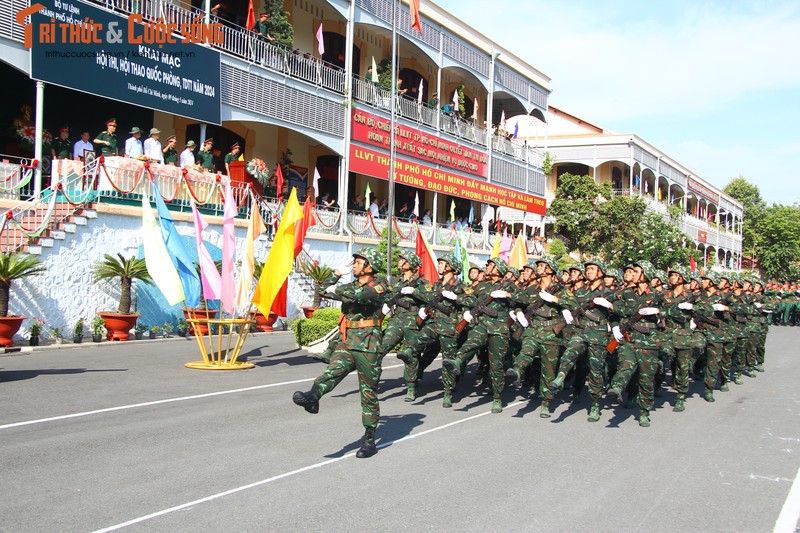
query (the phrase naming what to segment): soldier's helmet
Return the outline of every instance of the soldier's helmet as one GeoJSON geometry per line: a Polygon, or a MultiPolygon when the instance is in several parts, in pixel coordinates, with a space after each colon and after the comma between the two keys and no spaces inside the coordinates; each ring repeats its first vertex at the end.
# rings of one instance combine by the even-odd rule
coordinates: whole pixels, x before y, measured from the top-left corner
{"type": "Polygon", "coordinates": [[[707,272],[707,273],[700,276],[700,279],[709,279],[712,283],[712,284],[716,285],[719,283],[720,279],[719,275],[716,272],[712,271],[707,272]]]}
{"type": "Polygon", "coordinates": [[[522,267],[523,271],[525,269],[530,269],[536,272],[537,264],[538,260],[534,259],[532,259],[527,262],[527,264],[522,267]]]}
{"type": "Polygon", "coordinates": [[[462,264],[461,260],[456,257],[454,253],[447,253],[438,259],[439,261],[443,261],[449,264],[452,270],[456,272],[460,272],[462,268],[462,264]]]}
{"type": "Polygon", "coordinates": [[[609,269],[606,264],[602,259],[596,257],[589,260],[584,263],[584,266],[595,265],[601,270],[604,276],[609,269]]]}
{"type": "Polygon", "coordinates": [[[688,268],[681,266],[675,266],[677,267],[670,268],[669,271],[670,274],[674,272],[678,274],[682,277],[684,283],[689,284],[691,279],[691,275],[688,268]]]}
{"type": "Polygon", "coordinates": [[[734,273],[732,272],[722,272],[718,274],[718,279],[717,283],[718,283],[723,279],[727,280],[732,286],[735,281],[737,281],[734,273]]]}
{"type": "Polygon", "coordinates": [[[641,261],[634,263],[641,268],[645,278],[649,281],[653,279],[658,276],[657,271],[650,261],[641,261]]]}
{"type": "Polygon", "coordinates": [[[585,269],[583,264],[577,264],[570,267],[569,266],[569,271],[576,270],[581,273],[582,276],[585,276],[585,269]]]}
{"type": "Polygon", "coordinates": [[[509,272],[511,272],[514,278],[517,279],[518,279],[520,275],[520,270],[515,267],[509,267],[509,272]]]}
{"type": "Polygon", "coordinates": [[[661,281],[663,285],[667,285],[668,281],[668,276],[666,272],[662,270],[657,270],[655,271],[654,278],[660,279],[659,280],[661,281]]]}
{"type": "Polygon", "coordinates": [[[506,261],[501,258],[497,257],[498,258],[492,258],[487,261],[487,263],[494,263],[497,271],[503,278],[509,271],[509,267],[506,261]]]}
{"type": "Polygon", "coordinates": [[[384,271],[385,267],[383,258],[379,252],[376,249],[367,247],[363,247],[353,254],[353,258],[359,257],[364,258],[376,273],[384,271]]]}
{"type": "Polygon", "coordinates": [[[421,261],[417,255],[413,251],[407,250],[402,252],[399,256],[404,259],[408,262],[412,270],[416,270],[421,268],[421,261]]]}
{"type": "Polygon", "coordinates": [[[547,255],[539,259],[537,259],[534,261],[538,266],[538,263],[543,263],[549,266],[553,273],[556,274],[558,273],[559,269],[554,257],[547,255]]]}
{"type": "Polygon", "coordinates": [[[760,277],[754,276],[752,278],[752,283],[754,287],[757,285],[761,285],[763,289],[764,287],[765,289],[765,283],[760,277]]]}

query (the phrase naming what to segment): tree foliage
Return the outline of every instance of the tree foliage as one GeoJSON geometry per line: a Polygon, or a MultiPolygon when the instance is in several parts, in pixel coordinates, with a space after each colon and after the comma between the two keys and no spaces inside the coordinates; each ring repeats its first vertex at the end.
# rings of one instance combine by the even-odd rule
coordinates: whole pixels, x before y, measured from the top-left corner
{"type": "Polygon", "coordinates": [[[579,176],[568,174],[564,174],[559,177],[560,184],[556,190],[555,198],[549,207],[548,214],[555,217],[554,231],[570,241],[572,251],[576,251],[579,255],[595,253],[599,250],[595,232],[595,224],[599,215],[598,204],[612,197],[609,183],[601,185],[596,184],[593,178],[587,175],[579,176]]]}
{"type": "Polygon", "coordinates": [[[762,217],[756,223],[756,235],[761,243],[760,250],[757,254],[760,267],[764,269],[768,278],[783,279],[797,279],[800,275],[800,208],[797,204],[790,206],[776,204],[764,210],[762,217]]]}
{"type": "Polygon", "coordinates": [[[264,12],[268,13],[267,26],[268,33],[278,42],[286,46],[291,48],[293,45],[294,32],[293,27],[289,21],[289,14],[284,9],[284,4],[283,0],[265,0],[264,7],[264,12]]]}
{"type": "Polygon", "coordinates": [[[758,246],[762,244],[757,226],[758,221],[762,219],[765,211],[767,207],[766,203],[761,196],[759,188],[755,185],[748,182],[743,176],[736,177],[724,187],[723,191],[741,203],[744,209],[743,220],[743,254],[753,254],[753,246],[758,246]]]}

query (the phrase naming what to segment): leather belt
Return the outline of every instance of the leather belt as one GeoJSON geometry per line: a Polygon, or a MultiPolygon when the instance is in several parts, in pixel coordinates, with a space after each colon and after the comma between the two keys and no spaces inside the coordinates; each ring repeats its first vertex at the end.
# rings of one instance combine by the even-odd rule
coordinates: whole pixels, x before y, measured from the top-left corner
{"type": "Polygon", "coordinates": [[[537,320],[533,322],[533,326],[540,327],[545,327],[545,328],[554,326],[565,322],[564,318],[555,318],[548,320],[537,320]]]}
{"type": "Polygon", "coordinates": [[[345,315],[341,315],[338,323],[339,329],[343,342],[347,340],[347,329],[358,329],[374,327],[380,327],[382,322],[380,319],[360,319],[356,321],[351,321],[347,319],[345,315]]]}

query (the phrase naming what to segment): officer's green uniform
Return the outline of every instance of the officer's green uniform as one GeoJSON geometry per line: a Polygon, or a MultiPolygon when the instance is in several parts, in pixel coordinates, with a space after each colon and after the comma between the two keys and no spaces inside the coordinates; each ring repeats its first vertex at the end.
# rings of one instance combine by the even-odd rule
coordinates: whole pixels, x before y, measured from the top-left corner
{"type": "MultiPolygon", "coordinates": [[[[177,167],[179,159],[179,154],[175,148],[167,148],[164,154],[164,164],[173,164],[177,167]]],[[[174,137],[167,138],[167,144],[171,138],[174,137]]]]}
{"type": "Polygon", "coordinates": [[[55,153],[56,159],[71,159],[71,154],[72,142],[68,139],[63,139],[59,136],[51,141],[51,148],[55,153]]]}
{"type": "MultiPolygon", "coordinates": [[[[201,148],[195,155],[196,164],[197,164],[203,169],[208,172],[212,172],[213,168],[213,154],[211,150],[207,151],[201,148]]],[[[226,157],[226,162],[229,162],[227,156],[226,157]]]]}
{"type": "Polygon", "coordinates": [[[115,133],[110,133],[106,130],[97,135],[95,139],[95,144],[98,141],[106,141],[110,144],[106,145],[105,143],[98,143],[103,156],[117,156],[118,150],[117,137],[115,133]]]}
{"type": "MultiPolygon", "coordinates": [[[[711,272],[702,277],[710,280],[713,288],[702,295],[695,305],[695,320],[706,339],[706,348],[705,352],[706,360],[704,380],[705,386],[705,400],[714,402],[713,393],[719,373],[720,375],[723,356],[726,349],[726,332],[730,318],[730,313],[726,311],[718,311],[714,309],[714,304],[723,304],[723,298],[728,296],[715,289],[719,279],[716,273],[711,272]]],[[[723,375],[722,383],[727,389],[727,381],[723,375]]]]}

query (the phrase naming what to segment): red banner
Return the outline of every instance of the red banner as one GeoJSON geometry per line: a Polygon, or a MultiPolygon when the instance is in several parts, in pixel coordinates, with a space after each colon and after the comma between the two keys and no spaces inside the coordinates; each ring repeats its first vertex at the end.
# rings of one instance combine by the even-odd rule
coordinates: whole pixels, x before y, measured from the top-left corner
{"type": "MultiPolygon", "coordinates": [[[[542,215],[546,213],[546,203],[545,199],[529,194],[471,178],[460,176],[447,171],[424,166],[405,159],[396,158],[395,165],[396,170],[395,179],[397,183],[489,204],[506,207],[542,215]]],[[[350,171],[363,174],[388,181],[389,156],[372,150],[350,144],[350,171]]]]}
{"type": "Polygon", "coordinates": [[[707,232],[703,230],[698,230],[698,239],[697,237],[698,242],[701,242],[706,243],[707,241],[707,232]]]}
{"type": "MultiPolygon", "coordinates": [[[[416,129],[396,124],[395,131],[395,145],[397,153],[402,153],[432,163],[482,177],[486,177],[487,171],[488,155],[486,154],[416,129]]],[[[352,139],[367,144],[389,149],[391,140],[389,134],[391,121],[355,108],[352,112],[352,139]]]]}

